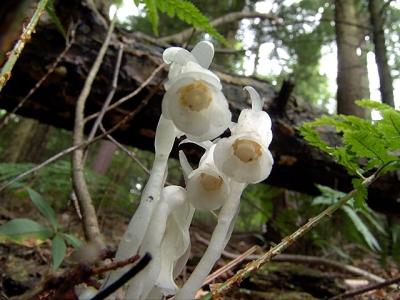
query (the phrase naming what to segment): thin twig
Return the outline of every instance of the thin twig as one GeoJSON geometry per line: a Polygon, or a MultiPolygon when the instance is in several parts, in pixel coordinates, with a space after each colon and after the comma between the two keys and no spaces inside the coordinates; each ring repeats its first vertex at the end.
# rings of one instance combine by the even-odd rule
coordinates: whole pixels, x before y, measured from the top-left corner
{"type": "MultiPolygon", "coordinates": [[[[279,254],[271,259],[275,262],[289,262],[306,264],[313,265],[323,265],[337,269],[354,275],[361,276],[367,279],[372,282],[380,283],[385,281],[385,279],[381,277],[360,268],[329,259],[316,256],[303,255],[297,254],[279,254]]],[[[222,252],[222,256],[227,257],[225,258],[235,259],[241,255],[229,252],[225,250],[222,252]]],[[[209,245],[209,241],[196,233],[196,239],[207,246],[209,245]]],[[[244,259],[250,261],[259,259],[262,255],[249,255],[244,259]]]]}
{"type": "Polygon", "coordinates": [[[139,255],[135,255],[125,260],[120,261],[116,261],[110,264],[103,266],[95,268],[92,268],[91,273],[93,275],[101,274],[113,270],[124,267],[135,262],[140,258],[139,255]]]}
{"type": "Polygon", "coordinates": [[[15,45],[9,56],[0,73],[0,93],[3,88],[11,76],[12,70],[15,64],[18,59],[24,48],[26,43],[31,39],[31,36],[34,31],[37,24],[40,18],[46,7],[48,0],[40,0],[36,9],[30,21],[27,26],[23,31],[18,41],[15,45]]]}
{"type": "Polygon", "coordinates": [[[376,284],[369,285],[365,287],[351,291],[329,298],[329,300],[335,300],[348,298],[363,294],[370,291],[380,289],[391,285],[400,282],[400,276],[399,276],[392,279],[376,284]]]}
{"type": "Polygon", "coordinates": [[[102,273],[124,267],[137,261],[140,257],[136,255],[125,260],[112,263],[102,267],[93,267],[81,264],[74,266],[59,273],[54,273],[45,278],[33,289],[23,295],[17,298],[21,300],[36,299],[45,299],[41,297],[44,293],[48,294],[53,291],[56,295],[61,293],[61,295],[75,286],[83,282],[87,282],[91,276],[95,276],[102,273]]]}
{"type": "Polygon", "coordinates": [[[110,295],[121,287],[138,273],[142,270],[148,265],[152,258],[150,254],[149,253],[145,253],[145,254],[138,263],[129,270],[124,274],[117,280],[108,286],[103,290],[102,290],[94,297],[90,299],[92,300],[100,300],[104,299],[110,295]]]}
{"type": "Polygon", "coordinates": [[[97,131],[110,104],[113,98],[117,88],[118,82],[118,77],[122,59],[124,46],[122,42],[119,45],[119,49],[116,62],[111,89],[104,103],[100,112],[99,113],[95,122],[87,139],[89,141],[94,138],[95,135],[97,131]]]}
{"type": "Polygon", "coordinates": [[[214,280],[226,272],[230,270],[245,260],[256,251],[260,247],[258,246],[252,246],[252,247],[248,249],[248,250],[234,258],[233,260],[228,263],[208,276],[207,277],[204,283],[204,285],[211,283],[214,280]]]}
{"type": "MultiPolygon", "coordinates": [[[[355,196],[359,189],[354,189],[343,197],[337,202],[333,204],[316,216],[312,218],[305,224],[290,235],[284,238],[280,243],[273,247],[259,258],[258,259],[247,264],[243,269],[239,270],[236,274],[226,281],[218,286],[213,292],[213,295],[218,295],[226,292],[231,289],[235,285],[240,284],[241,281],[263,265],[268,262],[274,257],[290,246],[310,230],[326,218],[331,217],[334,212],[340,208],[347,202],[355,196]]],[[[363,187],[367,187],[375,181],[381,172],[387,165],[386,164],[375,172],[374,174],[367,178],[362,183],[363,187]]]]}
{"type": "MultiPolygon", "coordinates": [[[[139,87],[129,94],[121,98],[107,108],[106,111],[107,112],[115,108],[125,102],[129,100],[141,92],[153,79],[166,65],[167,64],[160,64],[149,76],[139,87]]],[[[84,123],[96,117],[101,113],[99,112],[90,115],[84,119],[84,123]]]]}
{"type": "MultiPolygon", "coordinates": [[[[94,242],[99,245],[102,250],[105,245],[100,231],[96,214],[86,181],[84,174],[84,151],[82,148],[78,148],[73,152],[72,159],[72,180],[75,194],[76,194],[82,215],[82,223],[86,239],[90,242],[94,242]]],[[[79,96],[76,104],[74,128],[73,133],[73,146],[78,145],[84,142],[84,112],[86,101],[91,91],[93,83],[102,63],[110,42],[117,18],[115,13],[108,29],[105,39],[93,64],[89,72],[79,96]]]]}
{"type": "MultiPolygon", "coordinates": [[[[253,11],[240,11],[238,12],[232,12],[225,15],[217,18],[211,21],[210,20],[210,24],[215,27],[225,24],[248,18],[258,18],[262,20],[268,20],[272,22],[281,22],[277,16],[270,14],[261,13],[253,11]]],[[[190,28],[183,31],[169,36],[161,37],[158,41],[162,43],[169,43],[173,42],[176,43],[181,44],[191,36],[194,28],[190,28]]]]}
{"type": "Polygon", "coordinates": [[[65,149],[51,157],[45,161],[22,173],[18,175],[6,183],[0,186],[0,192],[1,192],[16,182],[35,172],[65,156],[69,154],[79,148],[84,148],[93,143],[103,138],[108,134],[110,134],[116,130],[123,126],[138,113],[140,112],[143,107],[147,105],[149,101],[157,91],[161,83],[158,83],[157,87],[153,89],[139,105],[137,108],[128,114],[121,120],[111,128],[106,131],[106,133],[103,133],[95,137],[92,141],[88,142],[83,142],[75,146],[72,146],[66,149],[65,149]]]}
{"type": "MultiPolygon", "coordinates": [[[[142,168],[147,175],[150,175],[150,170],[137,158],[136,154],[128,149],[120,143],[109,134],[106,134],[106,137],[122,151],[127,154],[130,158],[142,168]]],[[[106,133],[106,131],[103,126],[104,125],[100,124],[100,128],[103,133],[106,133]]]]}
{"type": "Polygon", "coordinates": [[[0,120],[0,129],[4,127],[5,124],[7,124],[11,116],[16,113],[16,111],[20,109],[25,103],[40,87],[47,78],[53,73],[57,66],[64,57],[71,47],[73,45],[75,33],[75,28],[72,28],[71,32],[70,37],[67,42],[66,45],[65,49],[59,54],[46,73],[35,85],[17,105],[12,111],[8,111],[0,120]]]}

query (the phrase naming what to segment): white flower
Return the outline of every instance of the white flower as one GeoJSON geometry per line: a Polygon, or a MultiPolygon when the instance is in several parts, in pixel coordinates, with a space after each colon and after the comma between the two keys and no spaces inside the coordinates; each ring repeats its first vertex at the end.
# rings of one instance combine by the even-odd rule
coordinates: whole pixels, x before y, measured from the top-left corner
{"type": "MultiPolygon", "coordinates": [[[[229,179],[222,173],[218,170],[214,163],[213,154],[215,147],[215,143],[208,149],[200,161],[199,167],[191,172],[187,177],[186,183],[187,195],[189,201],[196,209],[209,211],[218,209],[226,202],[229,194],[229,179]]],[[[186,158],[182,151],[179,153],[182,167],[186,164],[186,158]]]]}
{"type": "MultiPolygon", "coordinates": [[[[189,234],[188,229],[192,218],[193,212],[186,200],[186,192],[182,187],[176,186],[168,186],[163,189],[160,201],[153,215],[142,244],[139,251],[139,255],[149,252],[152,256],[151,262],[138,274],[131,281],[125,296],[126,299],[148,299],[148,296],[156,286],[159,277],[170,279],[173,281],[172,271],[179,257],[183,255],[189,246],[189,234]]],[[[170,284],[169,280],[166,284],[170,284]]]]}
{"type": "Polygon", "coordinates": [[[242,111],[239,117],[238,122],[231,130],[232,134],[231,137],[221,139],[217,144],[214,153],[214,160],[216,165],[219,170],[236,181],[246,183],[256,183],[265,180],[269,175],[271,171],[273,163],[273,158],[268,148],[272,139],[271,124],[271,120],[268,114],[262,110],[262,103],[258,94],[254,89],[250,87],[244,88],[249,92],[253,102],[252,109],[246,109],[242,111]]]}
{"type": "Polygon", "coordinates": [[[173,121],[176,127],[194,141],[203,141],[215,138],[225,131],[230,123],[231,117],[227,101],[222,92],[222,86],[218,77],[213,73],[207,69],[211,61],[214,54],[213,47],[209,42],[199,42],[191,53],[184,49],[175,47],[165,50],[163,57],[165,62],[171,64],[168,80],[165,84],[166,92],[163,99],[162,110],[164,117],[173,121]]]}
{"type": "Polygon", "coordinates": [[[159,288],[164,296],[173,295],[178,291],[178,287],[176,284],[174,279],[183,271],[183,267],[185,266],[190,254],[190,240],[189,229],[194,212],[194,208],[187,201],[175,209],[168,218],[165,234],[161,246],[161,257],[160,272],[155,285],[159,288]]]}

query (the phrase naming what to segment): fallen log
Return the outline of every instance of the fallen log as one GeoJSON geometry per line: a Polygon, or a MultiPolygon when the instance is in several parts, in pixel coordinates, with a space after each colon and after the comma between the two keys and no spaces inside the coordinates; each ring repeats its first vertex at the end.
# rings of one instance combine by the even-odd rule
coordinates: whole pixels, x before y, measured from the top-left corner
{"type": "MultiPolygon", "coordinates": [[[[270,176],[265,183],[313,195],[319,194],[315,184],[326,185],[345,192],[351,190],[351,178],[342,167],[334,162],[330,157],[307,144],[301,137],[296,128],[303,122],[312,120],[321,115],[321,111],[290,95],[294,85],[288,82],[284,84],[280,92],[274,90],[268,82],[257,78],[240,76],[217,71],[223,83],[223,91],[227,98],[235,121],[241,109],[251,106],[243,89],[244,85],[250,85],[257,89],[266,100],[265,108],[272,118],[274,139],[270,146],[276,163],[270,176]]],[[[33,118],[54,126],[71,130],[73,125],[75,104],[90,66],[95,57],[105,35],[105,28],[87,8],[70,4],[77,2],[73,0],[60,9],[59,18],[68,25],[72,18],[77,25],[74,43],[63,57],[53,73],[44,82],[41,86],[17,112],[22,115],[33,118]]],[[[118,99],[128,94],[143,84],[150,75],[162,62],[161,56],[164,48],[150,43],[134,35],[120,31],[115,34],[95,82],[87,103],[86,114],[88,116],[99,111],[111,87],[112,76],[119,43],[124,43],[124,51],[118,85],[114,99],[118,99]]],[[[0,96],[0,108],[11,111],[45,74],[47,70],[65,48],[65,40],[52,25],[41,23],[15,66],[12,76],[0,96]]],[[[113,135],[119,141],[125,144],[152,151],[156,125],[161,111],[161,103],[164,91],[162,85],[167,75],[167,68],[162,68],[142,91],[115,109],[106,113],[104,120],[104,127],[109,128],[116,124],[128,114],[139,107],[140,111],[130,121],[119,128],[113,135]],[[147,104],[143,106],[143,100],[152,94],[147,104]]],[[[370,188],[368,202],[371,207],[377,211],[394,214],[400,214],[400,187],[398,175],[391,173],[380,179],[370,188]]],[[[198,148],[188,149],[188,155],[193,159],[201,155],[198,148]]],[[[86,130],[91,128],[91,122],[87,122],[86,130]]],[[[173,155],[177,155],[176,148],[173,155]]]]}

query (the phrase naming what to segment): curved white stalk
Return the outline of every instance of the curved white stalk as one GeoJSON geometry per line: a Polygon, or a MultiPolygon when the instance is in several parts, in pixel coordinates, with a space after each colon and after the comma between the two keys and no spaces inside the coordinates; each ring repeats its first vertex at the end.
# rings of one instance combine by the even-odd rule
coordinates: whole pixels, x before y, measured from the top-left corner
{"type": "Polygon", "coordinates": [[[187,159],[183,151],[181,149],[179,152],[179,158],[182,170],[183,176],[184,176],[185,182],[187,182],[189,174],[194,171],[187,159]]]}
{"type": "MultiPolygon", "coordinates": [[[[160,194],[164,184],[167,167],[168,158],[174,143],[176,130],[172,121],[165,119],[161,114],[157,128],[155,140],[155,158],[150,176],[142,194],[140,203],[128,226],[118,247],[115,259],[118,261],[126,259],[138,253],[138,249],[142,243],[155,208],[158,204],[160,198],[160,194]]],[[[121,268],[111,273],[103,288],[109,285],[121,276],[128,268],[121,268]]]]}
{"type": "Polygon", "coordinates": [[[167,186],[163,191],[160,202],[155,211],[149,226],[148,227],[145,238],[140,248],[139,255],[142,255],[146,252],[150,252],[152,256],[152,261],[138,274],[132,279],[125,295],[125,299],[147,299],[155,284],[160,272],[160,265],[162,260],[161,253],[162,252],[161,247],[162,241],[166,233],[167,221],[171,213],[180,206],[184,204],[186,197],[186,192],[182,187],[174,186],[167,186]]]}
{"type": "Polygon", "coordinates": [[[237,214],[240,202],[240,197],[246,185],[245,183],[231,182],[231,190],[229,199],[224,205],[221,210],[218,217],[218,222],[212,235],[209,246],[193,272],[189,278],[175,297],[176,300],[183,300],[194,299],[196,293],[201,287],[205,279],[210,272],[216,261],[220,258],[221,254],[229,239],[233,229],[232,225],[237,214]]]}

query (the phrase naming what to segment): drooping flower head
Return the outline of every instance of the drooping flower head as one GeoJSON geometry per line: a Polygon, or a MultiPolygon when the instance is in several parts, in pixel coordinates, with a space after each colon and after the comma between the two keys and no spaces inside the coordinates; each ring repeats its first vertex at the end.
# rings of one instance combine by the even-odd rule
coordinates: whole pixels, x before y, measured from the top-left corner
{"type": "Polygon", "coordinates": [[[244,87],[249,93],[252,100],[252,109],[243,109],[238,119],[238,123],[231,128],[232,135],[228,138],[221,139],[217,144],[214,153],[214,160],[216,165],[219,170],[236,181],[246,183],[256,183],[266,179],[269,175],[271,171],[273,163],[273,158],[268,148],[272,139],[271,120],[268,114],[262,110],[262,102],[257,92],[251,87],[244,87]]]}
{"type": "MultiPolygon", "coordinates": [[[[197,169],[191,171],[186,177],[187,196],[192,205],[197,209],[210,211],[211,210],[215,210],[221,207],[227,199],[229,195],[229,178],[219,171],[214,163],[213,154],[215,148],[215,144],[213,144],[205,153],[200,161],[199,166],[197,169]]],[[[184,170],[188,164],[185,156],[182,151],[179,153],[181,164],[184,170]]]]}
{"type": "Polygon", "coordinates": [[[204,41],[197,44],[191,52],[182,48],[174,47],[165,50],[163,56],[164,61],[170,65],[168,80],[165,84],[166,92],[163,99],[162,110],[164,116],[173,121],[176,127],[194,141],[204,141],[215,138],[227,129],[231,119],[231,114],[229,110],[228,104],[221,90],[222,88],[219,78],[213,73],[207,69],[211,63],[214,53],[214,49],[211,43],[204,41]]]}

